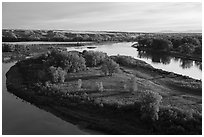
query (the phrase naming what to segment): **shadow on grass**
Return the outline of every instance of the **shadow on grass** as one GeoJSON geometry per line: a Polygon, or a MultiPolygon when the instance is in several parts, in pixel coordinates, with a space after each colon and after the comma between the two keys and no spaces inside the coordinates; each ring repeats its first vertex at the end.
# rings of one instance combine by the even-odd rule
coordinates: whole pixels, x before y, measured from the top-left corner
{"type": "Polygon", "coordinates": [[[73,81],[75,81],[79,79],[84,80],[88,80],[93,79],[91,80],[96,79],[103,77],[105,77],[105,75],[93,75],[91,76],[81,76],[73,77],[69,77],[65,80],[68,82],[73,81]]]}

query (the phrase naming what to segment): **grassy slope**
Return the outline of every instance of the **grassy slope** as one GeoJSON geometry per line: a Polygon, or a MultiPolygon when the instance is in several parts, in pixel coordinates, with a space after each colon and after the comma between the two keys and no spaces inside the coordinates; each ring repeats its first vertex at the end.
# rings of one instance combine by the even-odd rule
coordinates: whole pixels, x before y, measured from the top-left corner
{"type": "Polygon", "coordinates": [[[131,77],[135,76],[137,81],[138,87],[138,91],[151,90],[160,94],[163,98],[162,105],[166,105],[175,106],[179,108],[184,109],[190,110],[192,109],[201,112],[202,108],[202,95],[201,97],[202,92],[201,88],[195,89],[191,89],[187,87],[185,88],[179,87],[183,85],[180,84],[181,80],[184,84],[189,83],[189,80],[185,80],[182,78],[173,76],[157,74],[146,70],[138,69],[122,67],[123,72],[117,73],[112,76],[104,76],[99,68],[92,68],[84,72],[70,73],[67,77],[67,81],[61,85],[61,89],[63,92],[72,91],[76,90],[77,84],[78,79],[82,79],[83,82],[81,92],[86,92],[89,96],[97,101],[104,103],[115,103],[124,105],[125,104],[130,104],[134,102],[134,101],[138,99],[137,92],[135,93],[129,92],[128,89],[124,91],[124,83],[128,88],[130,81],[131,77]],[[101,93],[96,91],[96,82],[103,82],[104,92],[101,93]],[[177,84],[178,81],[179,86],[177,84]]]}

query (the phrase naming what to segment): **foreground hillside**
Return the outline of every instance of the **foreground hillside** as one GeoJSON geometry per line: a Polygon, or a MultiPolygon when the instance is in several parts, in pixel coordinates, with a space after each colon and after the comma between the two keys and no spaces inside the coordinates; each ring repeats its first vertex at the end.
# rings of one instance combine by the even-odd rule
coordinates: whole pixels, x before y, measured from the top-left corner
{"type": "Polygon", "coordinates": [[[9,91],[23,99],[36,105],[66,120],[84,127],[104,131],[113,134],[202,134],[202,84],[200,80],[196,80],[172,73],[156,69],[146,63],[127,56],[114,56],[108,57],[106,53],[88,51],[78,52],[64,52],[54,50],[41,56],[24,60],[19,62],[8,71],[7,76],[7,87],[9,91]]]}
{"type": "Polygon", "coordinates": [[[95,31],[80,31],[52,30],[22,30],[18,29],[14,30],[8,29],[3,29],[2,32],[2,38],[3,42],[22,41],[65,41],[69,42],[70,41],[127,41],[134,40],[137,36],[141,34],[142,33],[138,33],[120,32],[115,32],[95,31]]]}

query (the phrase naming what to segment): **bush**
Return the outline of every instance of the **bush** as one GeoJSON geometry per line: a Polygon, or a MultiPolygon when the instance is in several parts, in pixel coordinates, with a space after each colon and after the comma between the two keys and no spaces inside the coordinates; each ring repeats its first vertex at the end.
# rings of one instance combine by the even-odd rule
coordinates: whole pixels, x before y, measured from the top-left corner
{"type": "Polygon", "coordinates": [[[102,73],[103,71],[105,75],[109,75],[107,74],[112,75],[114,73],[118,72],[120,69],[119,65],[114,61],[111,59],[106,59],[102,65],[101,67],[102,73]]]}
{"type": "Polygon", "coordinates": [[[51,68],[50,66],[48,70],[49,80],[51,80],[51,82],[55,83],[60,82],[64,82],[66,73],[62,68],[58,67],[58,68],[51,66],[51,68]]]}
{"type": "Polygon", "coordinates": [[[55,94],[53,95],[60,94],[60,86],[57,84],[50,83],[48,80],[46,83],[45,81],[45,86],[43,87],[44,89],[43,93],[47,95],[51,94],[49,95],[51,95],[55,94]]]}
{"type": "Polygon", "coordinates": [[[83,55],[86,61],[86,66],[91,67],[95,67],[101,65],[107,57],[108,57],[106,53],[95,51],[83,51],[83,55]]]}
{"type": "Polygon", "coordinates": [[[78,79],[78,87],[77,85],[78,90],[80,90],[82,86],[82,80],[80,79],[78,79]]]}
{"type": "Polygon", "coordinates": [[[102,82],[98,82],[100,83],[96,83],[97,89],[97,91],[102,92],[104,91],[103,84],[102,82]]]}
{"type": "Polygon", "coordinates": [[[136,92],[138,89],[137,82],[136,84],[136,79],[137,78],[133,77],[131,79],[129,91],[132,92],[136,92]]]}
{"type": "Polygon", "coordinates": [[[162,99],[162,96],[161,96],[157,93],[150,91],[145,91],[143,92],[142,92],[140,97],[141,103],[141,110],[142,114],[141,118],[142,120],[153,121],[158,120],[159,117],[158,116],[159,109],[160,103],[162,99]]]}

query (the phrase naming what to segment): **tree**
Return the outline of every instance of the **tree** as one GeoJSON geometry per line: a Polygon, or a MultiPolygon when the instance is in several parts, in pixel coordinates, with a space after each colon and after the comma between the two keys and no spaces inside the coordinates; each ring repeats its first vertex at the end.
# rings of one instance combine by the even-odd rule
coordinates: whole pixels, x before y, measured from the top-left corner
{"type": "Polygon", "coordinates": [[[181,42],[182,38],[183,37],[173,37],[171,40],[171,41],[173,45],[173,49],[176,50],[181,44],[182,46],[182,40],[181,42]]]}
{"type": "Polygon", "coordinates": [[[173,45],[172,45],[171,41],[165,39],[159,38],[154,38],[152,42],[152,47],[151,45],[152,49],[152,50],[157,51],[163,51],[168,52],[172,49],[173,45]]]}
{"type": "Polygon", "coordinates": [[[86,61],[86,66],[91,67],[95,67],[101,65],[107,57],[108,57],[106,53],[95,51],[83,51],[83,55],[86,61]]]}
{"type": "Polygon", "coordinates": [[[50,68],[49,66],[48,72],[49,80],[54,83],[60,82],[64,82],[66,73],[63,69],[59,67],[57,68],[53,66],[51,66],[50,68]]]}
{"type": "Polygon", "coordinates": [[[185,54],[192,54],[194,51],[194,46],[191,44],[186,43],[180,46],[179,47],[179,52],[185,54]]]}
{"type": "Polygon", "coordinates": [[[159,119],[158,115],[160,103],[162,99],[162,96],[161,96],[157,93],[150,91],[146,91],[142,92],[140,97],[141,103],[141,110],[142,114],[141,119],[146,120],[154,121],[159,119]]]}
{"type": "Polygon", "coordinates": [[[152,38],[147,36],[143,37],[139,37],[138,39],[138,43],[140,47],[151,47],[152,42],[152,38]]]}
{"type": "Polygon", "coordinates": [[[112,75],[114,73],[118,72],[120,70],[119,66],[116,62],[111,59],[106,59],[102,65],[101,67],[102,73],[103,71],[105,75],[109,75],[107,74],[112,75]]]}
{"type": "Polygon", "coordinates": [[[202,46],[197,46],[196,48],[195,46],[194,54],[198,55],[202,55],[202,46]]]}
{"type": "Polygon", "coordinates": [[[68,72],[75,72],[82,71],[86,69],[86,63],[85,59],[81,56],[80,57],[77,53],[69,52],[67,55],[67,57],[64,63],[65,65],[65,70],[68,72]]]}
{"type": "Polygon", "coordinates": [[[201,44],[199,40],[199,39],[196,38],[191,36],[185,36],[187,37],[183,37],[181,41],[182,41],[183,44],[187,44],[185,43],[190,44],[191,44],[195,46],[201,46],[201,44]]]}

